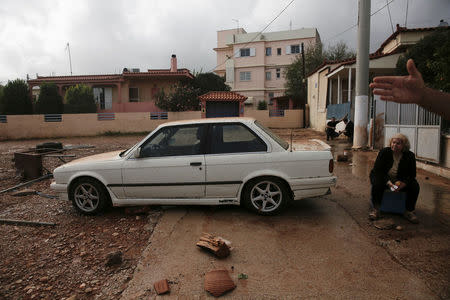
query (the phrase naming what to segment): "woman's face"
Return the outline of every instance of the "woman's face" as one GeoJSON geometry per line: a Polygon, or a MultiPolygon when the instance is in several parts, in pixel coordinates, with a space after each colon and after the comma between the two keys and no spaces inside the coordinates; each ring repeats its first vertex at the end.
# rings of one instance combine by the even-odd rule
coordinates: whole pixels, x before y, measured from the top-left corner
{"type": "Polygon", "coordinates": [[[398,138],[393,138],[391,142],[391,147],[392,151],[398,153],[402,151],[403,149],[403,142],[402,140],[398,138]]]}

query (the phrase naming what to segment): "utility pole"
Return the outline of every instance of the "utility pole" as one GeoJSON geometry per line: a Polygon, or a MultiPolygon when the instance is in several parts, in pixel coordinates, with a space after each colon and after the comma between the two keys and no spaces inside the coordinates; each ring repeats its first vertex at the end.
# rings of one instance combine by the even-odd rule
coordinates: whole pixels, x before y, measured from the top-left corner
{"type": "Polygon", "coordinates": [[[355,108],[355,120],[354,125],[355,127],[353,143],[353,148],[356,149],[367,147],[368,138],[367,135],[368,113],[369,75],[369,55],[370,33],[370,16],[371,0],[359,0],[358,29],[358,43],[356,63],[356,85],[355,108]]]}
{"type": "MultiPolygon", "coordinates": [[[[306,88],[306,82],[305,63],[305,57],[304,48],[304,44],[302,41],[301,46],[302,65],[302,73],[303,77],[302,82],[302,88],[306,97],[307,97],[306,88]]],[[[304,127],[306,128],[308,124],[307,125],[306,118],[306,101],[307,100],[303,99],[305,102],[302,106],[303,106],[303,119],[304,127]]]]}

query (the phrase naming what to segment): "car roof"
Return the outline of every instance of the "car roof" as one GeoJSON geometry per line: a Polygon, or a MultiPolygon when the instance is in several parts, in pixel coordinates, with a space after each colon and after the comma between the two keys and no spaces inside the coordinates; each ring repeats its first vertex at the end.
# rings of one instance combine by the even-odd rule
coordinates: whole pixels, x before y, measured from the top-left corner
{"type": "Polygon", "coordinates": [[[228,117],[226,118],[214,118],[194,119],[186,120],[172,121],[165,123],[161,124],[160,127],[170,126],[181,125],[198,124],[219,123],[231,123],[235,122],[248,123],[252,123],[256,120],[254,118],[242,117],[228,117]]]}

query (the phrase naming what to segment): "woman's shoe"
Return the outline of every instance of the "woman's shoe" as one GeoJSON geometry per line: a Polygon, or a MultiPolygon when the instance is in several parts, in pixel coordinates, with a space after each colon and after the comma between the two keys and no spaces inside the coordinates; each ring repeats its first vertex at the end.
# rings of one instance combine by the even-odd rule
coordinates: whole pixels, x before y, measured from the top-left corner
{"type": "Polygon", "coordinates": [[[417,224],[419,223],[419,221],[417,217],[413,211],[405,211],[404,216],[406,219],[412,223],[417,224]]]}
{"type": "Polygon", "coordinates": [[[379,219],[380,215],[380,211],[377,209],[372,209],[369,214],[369,219],[373,221],[379,219]]]}

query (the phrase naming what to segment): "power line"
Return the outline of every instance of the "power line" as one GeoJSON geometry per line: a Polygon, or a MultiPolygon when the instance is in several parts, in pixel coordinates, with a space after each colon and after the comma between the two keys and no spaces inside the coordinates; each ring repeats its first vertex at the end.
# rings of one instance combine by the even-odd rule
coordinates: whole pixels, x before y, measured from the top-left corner
{"type": "MultiPolygon", "coordinates": [[[[253,39],[246,43],[243,47],[244,48],[251,43],[267,29],[283,12],[296,0],[291,0],[277,15],[274,19],[267,24],[262,30],[257,33],[253,39]]],[[[210,72],[221,66],[227,62],[225,61],[227,61],[234,57],[239,52],[239,48],[232,56],[227,58],[224,62],[220,64],[215,66],[214,68],[207,72],[210,72]]]]}
{"type": "MultiPolygon", "coordinates": [[[[353,25],[340,33],[339,33],[335,35],[330,38],[327,39],[323,42],[327,42],[341,35],[354,28],[358,26],[358,24],[355,24],[353,25]]],[[[392,0],[388,2],[384,5],[384,6],[380,8],[376,11],[373,13],[371,13],[371,16],[375,15],[383,9],[390,4],[396,0],[392,0]]]]}

